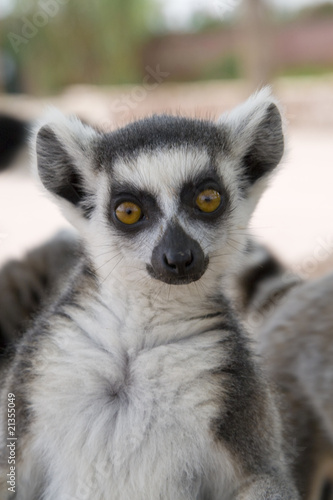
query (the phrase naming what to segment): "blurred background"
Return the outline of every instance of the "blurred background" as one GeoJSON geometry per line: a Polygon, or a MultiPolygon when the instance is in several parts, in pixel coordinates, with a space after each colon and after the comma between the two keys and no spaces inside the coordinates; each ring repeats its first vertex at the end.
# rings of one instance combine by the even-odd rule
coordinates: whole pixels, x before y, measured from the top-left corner
{"type": "MultiPolygon", "coordinates": [[[[259,205],[252,222],[252,231],[288,264],[305,277],[320,273],[333,266],[333,195],[333,1],[307,0],[0,0],[0,111],[25,120],[32,120],[40,116],[48,104],[55,105],[65,112],[76,113],[86,121],[103,129],[110,130],[135,118],[158,112],[181,113],[186,115],[214,118],[236,105],[262,86],[270,83],[285,109],[288,130],[287,155],[279,171],[259,205]]],[[[36,188],[29,172],[27,155],[22,152],[13,165],[0,173],[0,263],[9,258],[18,256],[66,225],[61,215],[48,199],[36,188]]]]}

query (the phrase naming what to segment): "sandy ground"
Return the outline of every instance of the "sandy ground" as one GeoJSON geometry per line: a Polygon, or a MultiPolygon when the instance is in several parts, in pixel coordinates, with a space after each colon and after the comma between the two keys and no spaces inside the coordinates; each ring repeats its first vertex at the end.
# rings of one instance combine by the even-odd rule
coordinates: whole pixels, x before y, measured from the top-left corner
{"type": "MultiPolygon", "coordinates": [[[[256,210],[251,226],[254,233],[274,250],[277,255],[305,276],[321,273],[323,269],[333,268],[333,223],[333,77],[315,81],[307,80],[299,82],[284,80],[276,83],[275,90],[285,108],[289,123],[288,132],[288,154],[256,210]]],[[[58,97],[40,100],[20,96],[15,98],[0,95],[0,110],[31,119],[40,116],[46,104],[55,105],[66,112],[75,112],[88,121],[106,129],[122,124],[135,117],[167,110],[203,116],[215,116],[242,101],[249,94],[245,83],[225,84],[213,82],[208,84],[178,85],[162,84],[157,90],[144,93],[141,86],[102,89],[75,87],[58,97]]],[[[22,153],[12,168],[0,173],[0,264],[11,257],[19,257],[27,250],[48,238],[67,224],[55,206],[37,187],[29,171],[27,155],[22,153]]]]}

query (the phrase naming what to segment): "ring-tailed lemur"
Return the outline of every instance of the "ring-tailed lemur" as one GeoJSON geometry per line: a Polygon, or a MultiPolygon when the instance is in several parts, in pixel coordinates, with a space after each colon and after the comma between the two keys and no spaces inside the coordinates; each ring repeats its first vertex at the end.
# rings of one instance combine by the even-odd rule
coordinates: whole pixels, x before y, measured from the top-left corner
{"type": "Polygon", "coordinates": [[[234,296],[237,308],[246,322],[247,328],[256,336],[269,316],[275,311],[280,302],[292,288],[302,283],[301,278],[285,266],[281,262],[274,254],[263,245],[253,238],[249,238],[243,257],[243,262],[235,276],[233,281],[235,290],[234,296]]]}
{"type": "Polygon", "coordinates": [[[280,418],[275,398],[256,361],[246,336],[221,288],[221,278],[231,272],[245,243],[244,229],[272,171],[283,156],[282,120],[274,99],[264,89],[217,123],[171,116],[157,116],[136,122],[110,134],[100,133],[76,120],[53,115],[36,133],[36,160],[41,181],[82,236],[86,254],[73,270],[61,295],[38,319],[35,325],[25,333],[4,373],[1,395],[1,498],[9,497],[7,480],[7,394],[16,401],[16,500],[60,500],[90,498],[97,500],[172,500],[297,500],[299,496],[292,482],[284,448],[280,418]]]}
{"type": "Polygon", "coordinates": [[[32,322],[35,315],[43,309],[61,289],[64,281],[80,257],[81,250],[79,240],[69,231],[62,231],[48,242],[30,251],[21,259],[13,259],[6,263],[0,271],[0,364],[4,359],[11,344],[15,344],[32,322]]]}
{"type": "Polygon", "coordinates": [[[297,482],[308,494],[307,498],[320,498],[320,500],[333,500],[333,313],[332,308],[333,286],[333,273],[319,279],[296,285],[289,290],[277,308],[269,316],[258,331],[258,348],[269,377],[277,383],[280,391],[288,402],[288,412],[296,446],[300,449],[300,460],[295,462],[295,474],[297,482]]]}
{"type": "MultiPolygon", "coordinates": [[[[331,400],[331,386],[321,384],[322,377],[331,375],[330,339],[333,323],[333,316],[329,307],[317,304],[318,299],[326,302],[329,295],[328,287],[333,285],[333,279],[328,277],[310,284],[304,282],[281,264],[268,250],[251,238],[245,248],[243,266],[238,266],[235,275],[235,283],[238,291],[236,307],[241,313],[251,331],[255,334],[262,360],[267,360],[267,371],[282,395],[284,409],[287,416],[289,437],[296,451],[292,467],[294,477],[304,499],[319,500],[333,500],[333,452],[332,439],[322,423],[328,419],[333,426],[333,414],[328,412],[325,406],[317,412],[318,401],[325,405],[331,400]],[[303,388],[308,375],[302,376],[295,369],[299,363],[299,356],[310,357],[302,366],[307,367],[313,358],[320,361],[320,365],[311,374],[310,384],[306,384],[307,392],[303,388]],[[299,314],[299,307],[302,303],[304,311],[312,310],[311,321],[303,322],[304,313],[299,314]],[[299,345],[303,340],[311,345],[311,353],[299,345]],[[279,335],[279,348],[275,353],[276,341],[275,334],[279,335]],[[282,323],[288,314],[288,328],[282,323]],[[297,292],[288,293],[297,286],[297,292]],[[286,340],[282,341],[281,328],[286,340]],[[317,343],[314,347],[313,340],[314,335],[317,343]],[[313,302],[314,291],[317,298],[313,302]],[[299,305],[295,309],[295,299],[299,305]]],[[[49,242],[28,253],[24,259],[9,262],[0,272],[0,331],[4,343],[15,342],[30,318],[50,301],[80,256],[80,242],[68,231],[58,235],[49,242]]]]}
{"type": "Polygon", "coordinates": [[[269,377],[276,385],[283,399],[284,413],[289,423],[289,434],[295,448],[298,452],[293,463],[293,475],[304,500],[333,500],[333,311],[331,305],[333,293],[333,273],[313,281],[305,281],[284,266],[264,247],[251,240],[246,249],[243,268],[238,270],[236,281],[239,302],[237,306],[245,320],[247,326],[255,334],[257,351],[261,358],[269,377]]]}
{"type": "MultiPolygon", "coordinates": [[[[283,403],[283,418],[287,423],[287,440],[293,442],[294,454],[291,468],[302,497],[306,500],[333,500],[333,451],[332,434],[326,431],[322,416],[333,424],[332,407],[324,408],[333,399],[332,387],[321,383],[323,376],[330,377],[333,357],[330,353],[331,332],[333,327],[333,316],[329,307],[317,304],[318,300],[327,303],[329,288],[333,286],[333,277],[327,277],[308,284],[282,265],[268,250],[251,238],[246,246],[244,264],[237,267],[236,280],[238,301],[235,305],[245,319],[246,323],[256,336],[256,344],[272,381],[278,387],[283,403]],[[300,355],[304,357],[302,367],[308,367],[312,359],[319,360],[320,366],[311,372],[310,383],[303,388],[308,377],[307,369],[304,376],[295,369],[299,363],[300,355]],[[305,325],[299,310],[301,303],[305,312],[312,308],[311,320],[305,325]],[[299,344],[304,341],[311,345],[311,351],[305,349],[299,344]],[[275,353],[276,341],[275,334],[279,335],[279,348],[275,353]],[[288,328],[283,322],[288,314],[288,328]],[[297,289],[289,297],[289,292],[298,285],[297,289]],[[318,401],[324,406],[317,411],[318,401]],[[282,342],[281,329],[286,340],[282,342]],[[316,346],[312,341],[316,335],[316,346]],[[313,303],[314,291],[317,298],[313,303]],[[295,309],[295,299],[299,303],[295,309]],[[304,362],[305,355],[309,359],[304,362]]],[[[51,300],[80,254],[80,243],[67,231],[28,253],[22,261],[11,261],[0,272],[0,324],[7,340],[14,343],[30,317],[37,313],[51,300]]]]}

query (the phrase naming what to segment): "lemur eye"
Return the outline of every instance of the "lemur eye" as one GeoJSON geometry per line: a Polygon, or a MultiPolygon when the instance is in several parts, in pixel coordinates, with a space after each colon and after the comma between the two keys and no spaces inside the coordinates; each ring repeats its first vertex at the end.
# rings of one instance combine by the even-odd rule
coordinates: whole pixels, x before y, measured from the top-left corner
{"type": "Polygon", "coordinates": [[[127,201],[129,202],[124,202],[119,205],[118,206],[115,211],[117,219],[123,223],[129,225],[134,224],[139,221],[142,215],[142,212],[140,207],[134,203],[127,201]]]}
{"type": "Polygon", "coordinates": [[[220,206],[221,202],[221,197],[220,193],[215,190],[211,189],[206,189],[199,194],[196,199],[196,204],[201,211],[206,213],[210,213],[213,212],[220,206]]]}

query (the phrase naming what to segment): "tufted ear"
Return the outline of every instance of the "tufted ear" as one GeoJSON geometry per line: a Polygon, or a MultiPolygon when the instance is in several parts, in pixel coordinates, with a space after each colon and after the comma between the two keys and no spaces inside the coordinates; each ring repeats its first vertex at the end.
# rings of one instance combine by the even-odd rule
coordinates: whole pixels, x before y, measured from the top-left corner
{"type": "Polygon", "coordinates": [[[38,176],[46,189],[56,197],[59,205],[64,206],[64,201],[80,211],[88,219],[93,207],[94,188],[96,184],[96,174],[93,167],[94,155],[94,147],[99,135],[97,131],[83,123],[75,117],[66,117],[54,109],[46,118],[43,125],[38,127],[35,134],[33,148],[36,159],[38,176]]]}
{"type": "Polygon", "coordinates": [[[227,132],[230,140],[232,154],[236,156],[242,169],[242,177],[251,185],[264,176],[272,171],[278,164],[283,156],[284,148],[284,141],[281,116],[276,100],[271,94],[270,89],[266,87],[249,98],[249,99],[229,113],[224,114],[220,117],[219,122],[227,132]]]}

